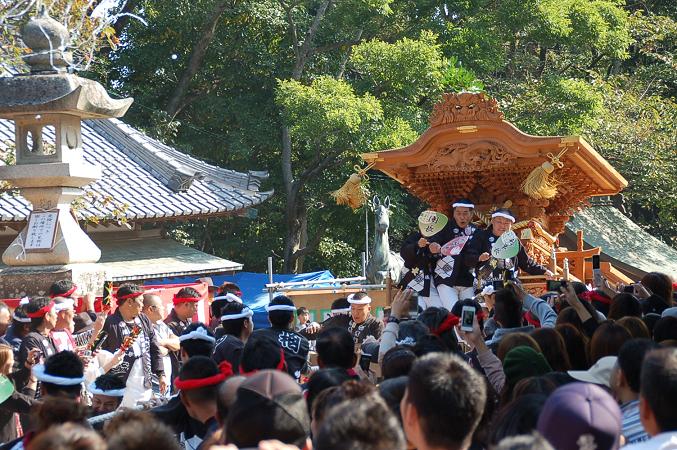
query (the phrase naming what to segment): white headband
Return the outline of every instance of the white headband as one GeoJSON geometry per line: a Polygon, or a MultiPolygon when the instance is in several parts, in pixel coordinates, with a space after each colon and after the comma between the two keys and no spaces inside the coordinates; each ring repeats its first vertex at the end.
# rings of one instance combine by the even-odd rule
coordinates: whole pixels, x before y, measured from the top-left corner
{"type": "Polygon", "coordinates": [[[92,382],[87,388],[90,393],[97,395],[102,395],[114,397],[123,397],[125,393],[125,389],[109,390],[105,390],[97,388],[95,382],[92,382]]]}
{"type": "Polygon", "coordinates": [[[495,291],[493,287],[493,285],[488,285],[482,290],[480,295],[491,295],[495,293],[495,291]]]}
{"type": "Polygon", "coordinates": [[[369,304],[373,301],[372,300],[369,296],[364,296],[363,298],[359,299],[354,299],[355,294],[350,294],[347,298],[348,303],[361,305],[362,304],[369,304]]]}
{"type": "Polygon", "coordinates": [[[20,317],[13,313],[12,315],[12,319],[18,322],[23,323],[31,323],[31,319],[27,317],[20,317]]]}
{"type": "Polygon", "coordinates": [[[351,308],[349,307],[345,307],[347,308],[332,309],[331,312],[334,313],[346,313],[351,311],[351,308]]]}
{"type": "Polygon", "coordinates": [[[220,320],[222,321],[231,320],[236,320],[236,319],[252,317],[254,313],[253,312],[250,308],[246,307],[244,307],[241,313],[229,315],[222,315],[220,320]]]}
{"type": "Polygon", "coordinates": [[[73,299],[71,298],[67,298],[62,301],[63,302],[57,303],[55,301],[54,312],[58,312],[72,308],[74,308],[75,303],[73,299]]]}
{"type": "Polygon", "coordinates": [[[40,365],[35,365],[32,369],[34,375],[39,381],[53,384],[63,386],[75,386],[84,382],[85,378],[84,377],[74,378],[70,378],[52,375],[45,373],[45,368],[44,364],[38,364],[40,365]]]}
{"type": "Polygon", "coordinates": [[[515,222],[515,218],[512,216],[506,213],[498,212],[496,212],[491,215],[492,219],[498,217],[506,218],[507,219],[514,223],[515,222]]]}
{"type": "Polygon", "coordinates": [[[227,295],[214,297],[213,301],[224,300],[229,303],[234,303],[232,302],[239,303],[243,303],[242,299],[234,294],[230,293],[225,294],[227,295]]]}
{"type": "Polygon", "coordinates": [[[30,301],[29,297],[26,296],[26,297],[21,298],[19,304],[21,306],[28,304],[30,301]]]}
{"type": "Polygon", "coordinates": [[[473,209],[475,208],[475,205],[470,203],[453,203],[452,206],[452,208],[461,207],[465,207],[473,209]]]}
{"type": "Polygon", "coordinates": [[[266,306],[266,311],[278,311],[276,310],[283,311],[290,311],[294,312],[297,308],[293,305],[280,304],[276,305],[270,305],[270,304],[266,306]]]}
{"type": "Polygon", "coordinates": [[[208,342],[215,343],[215,338],[209,335],[206,328],[200,327],[194,330],[189,333],[179,336],[179,341],[182,342],[188,340],[203,340],[208,342]]]}

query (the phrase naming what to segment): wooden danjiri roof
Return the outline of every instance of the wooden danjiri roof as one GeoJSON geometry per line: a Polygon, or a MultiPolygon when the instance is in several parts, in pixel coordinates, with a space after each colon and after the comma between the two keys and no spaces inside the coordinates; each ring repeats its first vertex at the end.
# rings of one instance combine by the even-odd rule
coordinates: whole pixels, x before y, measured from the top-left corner
{"type": "Polygon", "coordinates": [[[455,93],[444,95],[442,100],[434,107],[429,120],[430,128],[421,135],[417,141],[406,147],[363,154],[362,158],[379,170],[402,183],[404,187],[438,211],[448,211],[452,200],[464,197],[475,202],[477,213],[484,214],[508,201],[512,203],[511,209],[519,221],[536,219],[552,234],[563,232],[566,221],[592,197],[616,194],[627,186],[627,181],[580,136],[534,136],[524,133],[505,120],[495,100],[481,93],[455,93]],[[562,168],[557,167],[552,175],[558,182],[558,193],[553,199],[534,200],[521,191],[520,186],[532,170],[563,151],[567,151],[561,156],[562,168]]]}

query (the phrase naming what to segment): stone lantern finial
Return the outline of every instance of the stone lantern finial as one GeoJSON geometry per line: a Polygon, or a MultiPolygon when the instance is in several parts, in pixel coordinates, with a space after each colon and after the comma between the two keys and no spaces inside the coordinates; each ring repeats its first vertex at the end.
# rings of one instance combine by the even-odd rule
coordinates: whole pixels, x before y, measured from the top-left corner
{"type": "Polygon", "coordinates": [[[25,62],[29,65],[32,73],[54,73],[65,72],[72,61],[72,53],[65,51],[70,37],[66,27],[48,15],[46,8],[42,5],[37,17],[31,18],[22,29],[22,41],[32,52],[24,57],[25,62]]]}

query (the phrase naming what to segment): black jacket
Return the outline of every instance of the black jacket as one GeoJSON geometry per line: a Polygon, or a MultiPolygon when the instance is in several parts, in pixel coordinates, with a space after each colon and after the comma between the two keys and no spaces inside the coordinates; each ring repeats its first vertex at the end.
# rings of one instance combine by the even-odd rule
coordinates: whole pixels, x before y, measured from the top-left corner
{"type": "Polygon", "coordinates": [[[307,339],[293,330],[275,327],[256,330],[251,334],[265,337],[273,341],[283,349],[288,373],[298,381],[301,375],[307,371],[307,358],[309,350],[309,343],[307,339]]]}
{"type": "Polygon", "coordinates": [[[20,393],[15,390],[10,397],[0,404],[0,442],[8,442],[14,440],[18,437],[14,413],[19,413],[24,414],[29,412],[31,407],[35,401],[35,392],[25,388],[25,395],[20,393]]]}
{"type": "Polygon", "coordinates": [[[231,365],[232,369],[235,374],[239,374],[239,367],[243,349],[245,344],[238,338],[229,334],[225,334],[218,340],[217,340],[213,351],[212,358],[217,364],[217,365],[224,361],[228,361],[231,365]]]}
{"type": "MultiPolygon", "coordinates": [[[[436,259],[434,278],[435,285],[441,285],[467,287],[473,287],[474,277],[469,268],[463,262],[463,258],[462,253],[454,256],[435,255],[436,259]],[[448,268],[452,268],[451,272],[448,268]]],[[[460,228],[452,218],[442,231],[440,236],[442,241],[441,245],[444,245],[457,238],[463,236],[472,237],[477,229],[472,223],[464,228],[460,228]]],[[[471,241],[469,239],[465,245],[471,241]]]]}
{"type": "Polygon", "coordinates": [[[57,351],[50,337],[42,335],[36,331],[32,331],[26,335],[22,341],[19,352],[18,363],[18,370],[14,374],[14,380],[17,391],[28,395],[26,388],[30,374],[30,370],[24,367],[28,356],[28,352],[33,349],[38,348],[42,354],[40,359],[43,362],[50,356],[54,355],[57,351]]]}

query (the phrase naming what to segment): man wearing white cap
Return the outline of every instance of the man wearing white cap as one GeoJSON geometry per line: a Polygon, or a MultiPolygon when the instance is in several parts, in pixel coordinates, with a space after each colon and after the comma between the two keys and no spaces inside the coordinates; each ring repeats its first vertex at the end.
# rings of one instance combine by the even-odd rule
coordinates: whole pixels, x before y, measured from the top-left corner
{"type": "Polygon", "coordinates": [[[519,269],[531,275],[541,275],[552,276],[553,274],[543,266],[537,263],[529,257],[518,238],[519,251],[515,257],[493,261],[494,265],[487,267],[491,262],[491,254],[492,248],[503,234],[510,231],[515,219],[514,215],[507,208],[499,208],[493,213],[490,226],[485,230],[478,230],[464,248],[464,262],[468,268],[474,268],[478,271],[489,270],[491,273],[480,288],[497,280],[516,279],[519,269]]]}
{"type": "Polygon", "coordinates": [[[378,320],[370,314],[371,310],[371,299],[366,292],[358,292],[348,296],[348,302],[351,306],[351,319],[348,325],[348,330],[351,334],[355,343],[360,344],[369,336],[373,336],[376,340],[380,339],[381,334],[383,330],[383,326],[382,322],[378,320]]]}

